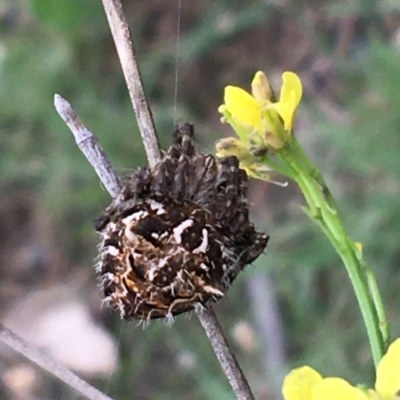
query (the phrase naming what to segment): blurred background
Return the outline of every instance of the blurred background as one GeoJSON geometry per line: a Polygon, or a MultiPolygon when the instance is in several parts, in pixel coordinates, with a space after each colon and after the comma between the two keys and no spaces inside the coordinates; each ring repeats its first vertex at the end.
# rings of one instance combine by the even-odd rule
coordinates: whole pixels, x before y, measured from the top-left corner
{"type": "MultiPolygon", "coordinates": [[[[5,324],[117,400],[132,399],[233,400],[234,396],[195,315],[179,316],[171,327],[158,320],[145,329],[134,322],[126,322],[102,306],[93,266],[97,253],[93,221],[111,201],[52,105],[55,92],[69,100],[84,122],[98,137],[121,174],[146,163],[144,152],[116,53],[100,0],[0,0],[0,318],[5,324]]],[[[175,120],[195,123],[199,148],[212,153],[216,139],[232,134],[228,126],[220,124],[217,109],[222,102],[224,85],[233,84],[248,88],[256,70],[264,70],[278,89],[282,71],[295,70],[304,82],[304,98],[298,111],[296,134],[329,183],[351,235],[363,244],[365,254],[375,270],[392,325],[393,336],[400,335],[399,245],[400,237],[400,6],[397,0],[313,1],[280,0],[250,1],[227,0],[199,1],[179,0],[124,0],[124,5],[132,30],[145,85],[163,147],[168,147],[175,120]],[[180,16],[179,43],[177,33],[178,12],[180,16]]],[[[250,193],[253,217],[259,228],[272,235],[266,255],[247,268],[215,310],[258,399],[279,399],[283,376],[292,368],[308,363],[326,375],[339,375],[353,382],[373,383],[372,361],[365,330],[345,269],[325,238],[301,211],[303,199],[292,182],[285,188],[252,180],[250,193]]],[[[0,398],[8,400],[55,399],[79,399],[78,395],[3,345],[0,349],[0,398]]]]}

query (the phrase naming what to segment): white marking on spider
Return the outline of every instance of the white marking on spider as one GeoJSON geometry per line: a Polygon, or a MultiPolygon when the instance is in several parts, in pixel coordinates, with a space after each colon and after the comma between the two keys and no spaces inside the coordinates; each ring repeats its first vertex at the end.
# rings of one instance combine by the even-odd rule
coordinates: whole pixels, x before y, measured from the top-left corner
{"type": "Polygon", "coordinates": [[[201,262],[200,267],[201,269],[207,271],[209,270],[209,268],[206,264],[202,263],[201,262]]]}
{"type": "Polygon", "coordinates": [[[167,232],[162,233],[159,237],[160,240],[164,239],[165,237],[169,235],[169,234],[168,230],[167,232]]]}
{"type": "Polygon", "coordinates": [[[189,299],[181,299],[179,298],[174,300],[168,308],[167,316],[169,314],[173,315],[172,314],[173,308],[178,305],[182,303],[191,302],[196,300],[197,294],[196,294],[189,299]]]}
{"type": "Polygon", "coordinates": [[[181,280],[181,283],[185,283],[185,280],[184,280],[182,275],[183,271],[184,270],[180,270],[176,275],[176,280],[177,278],[180,282],[181,280]]]}
{"type": "Polygon", "coordinates": [[[173,233],[176,243],[179,244],[182,242],[182,235],[185,230],[190,227],[194,225],[194,223],[192,219],[188,219],[184,221],[179,225],[175,228],[173,229],[173,233]]]}
{"type": "Polygon", "coordinates": [[[134,221],[138,221],[138,220],[143,218],[147,216],[149,212],[145,211],[141,210],[142,211],[138,211],[124,218],[122,221],[125,224],[129,224],[134,221]]]}
{"type": "Polygon", "coordinates": [[[149,281],[153,282],[152,281],[154,280],[155,276],[156,268],[151,268],[148,272],[148,277],[149,281]]]}
{"type": "Polygon", "coordinates": [[[151,209],[153,210],[157,210],[157,215],[165,214],[166,212],[163,205],[160,203],[154,200],[150,200],[149,203],[151,209]]]}
{"type": "Polygon", "coordinates": [[[129,226],[127,226],[124,231],[125,237],[132,243],[130,244],[136,245],[139,243],[138,236],[133,232],[132,231],[129,226]]]}
{"type": "Polygon", "coordinates": [[[104,253],[106,254],[110,254],[110,255],[115,257],[116,256],[119,254],[119,249],[117,247],[110,245],[104,249],[104,253]]]}
{"type": "Polygon", "coordinates": [[[108,273],[102,274],[100,280],[101,278],[102,283],[103,283],[107,280],[112,282],[115,281],[116,278],[114,274],[110,272],[106,272],[108,273]]]}
{"type": "Polygon", "coordinates": [[[206,253],[208,246],[208,233],[207,229],[203,228],[202,231],[202,241],[199,247],[193,250],[192,252],[193,254],[206,253]]]}
{"type": "Polygon", "coordinates": [[[156,272],[160,269],[166,267],[164,266],[168,264],[168,257],[166,257],[161,259],[156,263],[153,262],[148,272],[148,280],[152,282],[154,280],[156,272]]]}
{"type": "Polygon", "coordinates": [[[116,223],[112,222],[110,222],[107,226],[107,232],[103,233],[102,231],[103,238],[104,237],[108,235],[108,232],[114,231],[116,228],[116,223]]]}

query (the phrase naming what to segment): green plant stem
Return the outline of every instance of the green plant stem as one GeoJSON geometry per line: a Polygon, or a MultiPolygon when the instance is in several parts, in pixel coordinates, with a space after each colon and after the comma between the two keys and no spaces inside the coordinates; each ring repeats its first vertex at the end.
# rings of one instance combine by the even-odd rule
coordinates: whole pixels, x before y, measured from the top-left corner
{"type": "Polygon", "coordinates": [[[390,343],[390,333],[389,326],[384,305],[375,276],[373,272],[372,268],[368,263],[361,259],[361,264],[364,270],[367,280],[369,288],[377,313],[379,321],[379,326],[380,328],[385,349],[387,349],[390,343]]]}
{"type": "Polygon", "coordinates": [[[308,216],[318,224],[327,236],[344,263],[356,295],[367,331],[374,361],[376,366],[384,354],[388,336],[388,326],[383,305],[376,281],[371,269],[366,270],[357,256],[355,243],[347,234],[339,215],[336,205],[321,175],[298,144],[296,138],[293,138],[289,145],[279,153],[279,158],[286,166],[290,165],[292,169],[291,177],[296,181],[303,193],[310,209],[304,209],[308,216]]]}
{"type": "MultiPolygon", "coordinates": [[[[390,328],[381,294],[380,293],[376,278],[371,266],[363,259],[362,251],[360,251],[358,257],[359,263],[366,280],[376,311],[378,318],[385,351],[390,343],[390,328]]],[[[312,173],[311,174],[322,187],[325,188],[324,195],[328,202],[332,207],[332,211],[337,210],[334,200],[324,181],[320,172],[312,163],[295,137],[291,144],[294,150],[301,159],[302,161],[312,173]]],[[[353,241],[353,249],[356,250],[355,244],[353,241]]],[[[344,228],[343,231],[345,233],[344,228]]]]}

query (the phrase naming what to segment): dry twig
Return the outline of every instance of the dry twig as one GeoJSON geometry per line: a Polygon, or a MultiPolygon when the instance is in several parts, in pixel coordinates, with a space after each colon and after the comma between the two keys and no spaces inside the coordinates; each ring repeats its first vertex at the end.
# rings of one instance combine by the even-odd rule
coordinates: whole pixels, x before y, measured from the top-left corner
{"type": "Polygon", "coordinates": [[[110,162],[108,157],[100,145],[97,138],[83,125],[80,119],[67,101],[60,96],[56,94],[54,99],[54,103],[56,110],[74,135],[75,140],[78,146],[94,169],[109,194],[114,198],[119,194],[121,187],[121,181],[110,162]]]}
{"type": "Polygon", "coordinates": [[[120,0],[103,0],[103,4],[114,40],[125,78],[131,100],[136,117],[149,164],[150,166],[154,166],[161,157],[159,144],[154,125],[152,114],[144,92],[142,81],[136,58],[128,24],[125,17],[120,0]]]}
{"type": "Polygon", "coordinates": [[[31,345],[7,328],[0,324],[0,340],[33,362],[77,391],[90,400],[114,400],[109,397],[77,376],[65,367],[53,360],[31,345]]]}
{"type": "Polygon", "coordinates": [[[208,338],[211,344],[223,370],[229,381],[231,386],[239,400],[255,400],[247,380],[240,367],[234,354],[231,350],[222,330],[222,329],[212,308],[208,307],[207,309],[201,310],[196,310],[197,316],[206,332],[208,338]]]}

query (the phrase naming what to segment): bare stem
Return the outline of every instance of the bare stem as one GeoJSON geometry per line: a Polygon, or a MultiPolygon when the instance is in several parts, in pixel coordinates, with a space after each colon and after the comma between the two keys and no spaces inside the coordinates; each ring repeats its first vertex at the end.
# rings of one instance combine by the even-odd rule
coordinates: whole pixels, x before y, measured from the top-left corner
{"type": "Polygon", "coordinates": [[[7,328],[0,324],[0,340],[1,340],[10,347],[24,356],[45,370],[65,383],[90,400],[114,400],[103,393],[80,378],[65,367],[58,363],[41,352],[7,328]]]}
{"type": "Polygon", "coordinates": [[[85,156],[99,177],[101,181],[112,198],[115,198],[119,193],[122,185],[119,177],[113,167],[107,155],[101,146],[96,136],[91,133],[82,123],[80,119],[75,112],[68,101],[57,94],[54,97],[54,104],[58,113],[70,129],[74,136],[76,142],[79,148],[85,156]]]}
{"type": "Polygon", "coordinates": [[[237,360],[234,354],[231,350],[227,341],[223,333],[222,329],[212,308],[210,307],[204,309],[196,309],[197,316],[204,329],[222,368],[229,381],[230,384],[235,393],[238,400],[255,400],[247,380],[243,373],[237,360]]]}
{"type": "Polygon", "coordinates": [[[103,0],[103,4],[116,47],[125,78],[131,100],[136,117],[149,164],[150,166],[154,166],[160,158],[160,148],[157,135],[155,133],[154,123],[151,111],[145,95],[141,76],[136,58],[128,24],[124,14],[121,2],[118,0],[103,0]]]}

